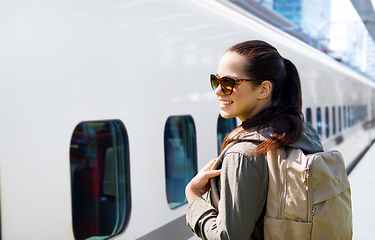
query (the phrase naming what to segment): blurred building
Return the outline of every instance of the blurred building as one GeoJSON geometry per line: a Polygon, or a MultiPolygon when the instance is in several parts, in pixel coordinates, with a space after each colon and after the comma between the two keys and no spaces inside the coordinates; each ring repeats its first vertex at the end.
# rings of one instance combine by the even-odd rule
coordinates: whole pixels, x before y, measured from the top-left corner
{"type": "MultiPolygon", "coordinates": [[[[326,53],[337,60],[366,75],[375,81],[375,46],[374,41],[364,25],[362,20],[358,17],[358,21],[337,21],[331,18],[331,7],[334,0],[227,0],[247,12],[256,16],[314,47],[326,53]]],[[[356,11],[350,0],[339,1],[340,6],[344,5],[352,9],[356,14],[356,11]]]]}
{"type": "Polygon", "coordinates": [[[365,62],[366,67],[365,71],[367,74],[371,79],[375,80],[375,45],[374,41],[368,32],[366,32],[366,43],[365,41],[366,46],[364,48],[365,53],[365,57],[366,63],[365,62]]]}
{"type": "Polygon", "coordinates": [[[259,3],[269,8],[271,8],[292,22],[297,26],[301,28],[302,31],[307,33],[311,38],[316,39],[319,37],[319,28],[326,22],[330,20],[331,4],[331,0],[254,0],[259,3]]]}

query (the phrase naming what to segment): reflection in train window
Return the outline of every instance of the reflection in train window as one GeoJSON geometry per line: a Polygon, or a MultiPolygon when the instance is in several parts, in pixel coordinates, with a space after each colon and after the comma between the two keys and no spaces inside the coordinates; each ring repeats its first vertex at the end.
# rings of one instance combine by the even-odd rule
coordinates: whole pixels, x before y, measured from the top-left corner
{"type": "Polygon", "coordinates": [[[310,123],[312,126],[312,115],[311,108],[307,108],[306,111],[306,122],[310,123]]]}
{"type": "Polygon", "coordinates": [[[338,116],[339,114],[338,119],[339,123],[339,127],[338,131],[341,132],[342,130],[342,117],[341,110],[341,106],[339,106],[338,111],[338,116]]]}
{"type": "Polygon", "coordinates": [[[220,115],[219,114],[217,126],[217,131],[218,155],[220,154],[221,150],[222,142],[225,137],[233,130],[237,127],[237,125],[236,118],[225,119],[220,115]]]}
{"type": "Polygon", "coordinates": [[[83,122],[77,125],[72,135],[70,147],[71,189],[73,228],[74,234],[76,240],[87,239],[106,239],[123,231],[129,219],[131,205],[130,198],[130,184],[128,139],[125,127],[120,121],[96,121],[94,122],[83,122]]]}
{"type": "Polygon", "coordinates": [[[175,116],[173,117],[169,117],[165,125],[164,138],[165,167],[166,187],[167,200],[170,208],[173,209],[187,202],[185,196],[185,188],[187,184],[197,173],[197,157],[196,138],[196,134],[194,122],[191,116],[175,116]]]}
{"type": "Polygon", "coordinates": [[[336,133],[336,113],[335,109],[336,110],[334,106],[332,108],[332,125],[333,135],[337,134],[336,133]]]}
{"type": "Polygon", "coordinates": [[[319,137],[322,138],[322,127],[321,110],[319,106],[317,109],[317,128],[319,137]]]}

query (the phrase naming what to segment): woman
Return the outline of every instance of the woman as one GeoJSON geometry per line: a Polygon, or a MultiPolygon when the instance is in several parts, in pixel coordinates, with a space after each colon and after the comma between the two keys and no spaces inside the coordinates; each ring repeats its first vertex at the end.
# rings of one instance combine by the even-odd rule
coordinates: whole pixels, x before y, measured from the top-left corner
{"type": "Polygon", "coordinates": [[[303,124],[301,88],[299,76],[296,68],[292,62],[282,57],[274,47],[264,41],[247,41],[236,45],[229,49],[220,60],[217,75],[211,75],[211,84],[220,102],[221,115],[225,118],[238,117],[243,123],[230,133],[223,141],[222,151],[230,144],[234,142],[225,153],[221,170],[211,170],[216,160],[212,160],[193,178],[186,188],[186,195],[189,205],[187,212],[187,222],[196,235],[203,239],[263,239],[263,220],[266,205],[268,181],[268,167],[265,153],[286,146],[301,148],[306,153],[318,152],[323,150],[315,131],[309,124],[303,124]],[[210,202],[210,194],[207,203],[202,197],[210,188],[209,179],[220,175],[220,199],[217,209],[210,202]]]}

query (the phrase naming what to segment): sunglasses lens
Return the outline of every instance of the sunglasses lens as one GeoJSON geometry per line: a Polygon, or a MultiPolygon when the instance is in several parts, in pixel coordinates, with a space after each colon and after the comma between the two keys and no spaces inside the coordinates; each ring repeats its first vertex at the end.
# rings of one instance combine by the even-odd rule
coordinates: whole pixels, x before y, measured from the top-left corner
{"type": "Polygon", "coordinates": [[[223,78],[221,84],[224,94],[229,95],[232,93],[234,84],[235,81],[231,79],[223,78]]]}
{"type": "Polygon", "coordinates": [[[217,88],[219,84],[219,80],[215,75],[211,74],[210,76],[211,86],[213,90],[217,90],[215,89],[217,88]]]}
{"type": "Polygon", "coordinates": [[[213,90],[216,90],[220,83],[221,85],[222,90],[225,95],[229,95],[232,93],[235,81],[232,79],[224,77],[220,79],[216,76],[212,74],[210,76],[211,86],[213,90]]]}

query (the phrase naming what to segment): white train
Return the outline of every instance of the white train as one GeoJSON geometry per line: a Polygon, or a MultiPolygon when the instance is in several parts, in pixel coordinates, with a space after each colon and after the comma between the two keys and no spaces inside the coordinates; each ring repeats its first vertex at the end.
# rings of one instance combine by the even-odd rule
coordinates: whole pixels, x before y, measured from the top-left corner
{"type": "Polygon", "coordinates": [[[205,0],[177,1],[173,0],[59,1],[0,1],[0,79],[1,138],[0,151],[1,240],[78,239],[164,239],[195,239],[185,223],[186,202],[183,195],[185,183],[206,163],[217,156],[220,139],[235,126],[236,120],[223,120],[219,118],[219,104],[209,84],[209,74],[216,72],[220,57],[232,44],[251,39],[262,39],[277,47],[281,54],[295,63],[301,76],[305,117],[319,130],[326,149],[339,149],[345,157],[348,168],[374,139],[375,89],[373,82],[314,49],[251,15],[242,13],[225,1],[205,0]]]}

